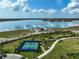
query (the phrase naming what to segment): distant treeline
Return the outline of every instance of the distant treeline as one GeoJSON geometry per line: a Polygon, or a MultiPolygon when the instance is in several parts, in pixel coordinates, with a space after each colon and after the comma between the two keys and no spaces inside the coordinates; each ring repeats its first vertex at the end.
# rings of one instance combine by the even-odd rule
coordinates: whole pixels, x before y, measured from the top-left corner
{"type": "Polygon", "coordinates": [[[68,22],[75,21],[79,21],[79,18],[5,18],[7,19],[2,18],[1,20],[0,18],[0,22],[7,21],[11,21],[24,20],[41,20],[53,22],[57,21],[60,22],[68,22]]]}

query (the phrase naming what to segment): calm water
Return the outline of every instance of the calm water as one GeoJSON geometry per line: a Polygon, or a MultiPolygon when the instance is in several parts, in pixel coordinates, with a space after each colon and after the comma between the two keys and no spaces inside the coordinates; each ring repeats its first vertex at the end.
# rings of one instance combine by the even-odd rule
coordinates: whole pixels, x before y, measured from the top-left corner
{"type": "Polygon", "coordinates": [[[4,22],[0,22],[0,33],[2,31],[6,31],[19,30],[23,30],[35,28],[64,28],[74,26],[79,26],[79,21],[67,22],[51,22],[39,20],[23,20],[21,21],[10,21],[4,22]]]}

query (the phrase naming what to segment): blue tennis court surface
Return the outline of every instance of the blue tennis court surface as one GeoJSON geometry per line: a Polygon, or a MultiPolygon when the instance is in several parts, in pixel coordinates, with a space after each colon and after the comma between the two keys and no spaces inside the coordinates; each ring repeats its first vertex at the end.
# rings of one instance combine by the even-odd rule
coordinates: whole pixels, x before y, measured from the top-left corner
{"type": "Polygon", "coordinates": [[[39,46],[39,42],[37,41],[25,41],[21,43],[19,49],[21,51],[36,51],[37,50],[39,46]]]}

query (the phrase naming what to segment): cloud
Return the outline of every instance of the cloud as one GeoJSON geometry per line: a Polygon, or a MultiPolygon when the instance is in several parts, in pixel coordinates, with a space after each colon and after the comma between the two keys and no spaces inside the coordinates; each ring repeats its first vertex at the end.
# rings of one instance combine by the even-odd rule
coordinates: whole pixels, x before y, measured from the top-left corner
{"type": "Polygon", "coordinates": [[[0,7],[2,8],[6,8],[12,10],[18,11],[19,10],[23,10],[21,11],[26,12],[39,13],[45,13],[52,14],[57,11],[53,9],[49,9],[47,10],[42,8],[40,9],[31,9],[28,3],[28,0],[15,0],[13,3],[12,0],[3,0],[1,1],[0,2],[0,7]]]}
{"type": "Polygon", "coordinates": [[[39,13],[43,13],[47,11],[43,9],[39,9],[38,11],[39,13]]]}
{"type": "Polygon", "coordinates": [[[13,2],[10,0],[4,0],[0,1],[0,7],[9,9],[16,10],[29,11],[30,11],[29,7],[30,8],[27,2],[29,1],[27,0],[17,0],[14,2],[13,2]]]}
{"type": "Polygon", "coordinates": [[[35,13],[37,12],[37,9],[33,9],[32,12],[35,13]]]}
{"type": "Polygon", "coordinates": [[[8,0],[4,0],[0,1],[0,7],[7,8],[12,8],[11,4],[13,4],[8,0]]]}
{"type": "Polygon", "coordinates": [[[43,9],[33,9],[32,12],[35,13],[46,13],[46,10],[42,8],[43,9]]]}
{"type": "Polygon", "coordinates": [[[57,11],[53,9],[50,9],[46,11],[50,14],[56,13],[55,12],[57,11]]]}
{"type": "Polygon", "coordinates": [[[72,14],[79,14],[79,0],[71,0],[71,2],[67,5],[68,6],[63,9],[62,8],[62,12],[72,14]]]}
{"type": "Polygon", "coordinates": [[[48,10],[41,8],[43,9],[33,9],[32,12],[35,13],[45,13],[52,14],[56,12],[56,10],[52,9],[48,9],[48,10]]]}

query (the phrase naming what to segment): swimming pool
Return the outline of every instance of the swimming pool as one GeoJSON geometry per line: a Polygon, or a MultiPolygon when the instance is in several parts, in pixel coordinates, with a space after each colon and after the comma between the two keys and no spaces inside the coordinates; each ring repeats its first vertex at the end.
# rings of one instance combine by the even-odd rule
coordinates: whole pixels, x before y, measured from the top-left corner
{"type": "Polygon", "coordinates": [[[38,50],[39,44],[39,42],[37,41],[23,41],[20,45],[18,49],[20,51],[34,51],[38,50]]]}

